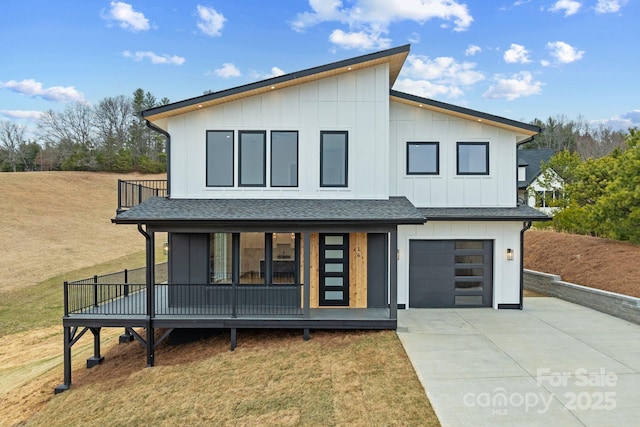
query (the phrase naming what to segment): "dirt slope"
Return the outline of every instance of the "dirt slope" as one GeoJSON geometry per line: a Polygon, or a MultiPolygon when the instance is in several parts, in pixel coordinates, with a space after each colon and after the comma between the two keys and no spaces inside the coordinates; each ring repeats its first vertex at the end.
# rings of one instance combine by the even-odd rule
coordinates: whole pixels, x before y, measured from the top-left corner
{"type": "Polygon", "coordinates": [[[525,247],[524,266],[528,269],[560,275],[563,280],[577,284],[632,296],[640,297],[640,246],[627,243],[587,236],[574,235],[549,231],[528,230],[525,234],[525,247]]]}

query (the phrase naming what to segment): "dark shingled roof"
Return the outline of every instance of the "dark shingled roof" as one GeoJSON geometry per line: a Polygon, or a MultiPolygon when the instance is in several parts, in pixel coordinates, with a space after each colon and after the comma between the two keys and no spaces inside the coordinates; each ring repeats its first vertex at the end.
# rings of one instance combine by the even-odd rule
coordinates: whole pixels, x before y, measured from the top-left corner
{"type": "Polygon", "coordinates": [[[548,162],[555,152],[551,149],[521,149],[517,151],[518,163],[519,166],[526,166],[526,181],[518,181],[518,188],[527,188],[538,176],[541,172],[541,165],[542,161],[548,162]]]}
{"type": "Polygon", "coordinates": [[[392,197],[387,200],[297,199],[172,199],[156,197],[117,215],[113,222],[120,224],[185,221],[194,222],[207,222],[296,223],[312,223],[321,222],[344,223],[348,222],[398,224],[424,224],[424,217],[406,197],[392,197]]]}
{"type": "Polygon", "coordinates": [[[545,214],[527,205],[520,205],[516,207],[503,207],[455,208],[417,208],[426,218],[427,222],[432,221],[507,221],[511,220],[516,221],[546,221],[552,219],[545,214]]]}

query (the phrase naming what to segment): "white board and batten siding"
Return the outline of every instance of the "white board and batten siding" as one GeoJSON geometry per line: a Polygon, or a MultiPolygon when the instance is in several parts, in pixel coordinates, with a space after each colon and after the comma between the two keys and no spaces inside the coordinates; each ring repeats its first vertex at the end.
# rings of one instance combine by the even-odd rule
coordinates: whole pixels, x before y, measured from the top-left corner
{"type": "Polygon", "coordinates": [[[409,248],[411,240],[493,240],[493,291],[492,306],[497,309],[499,304],[518,304],[520,296],[520,232],[522,228],[522,222],[470,221],[430,221],[423,225],[403,225],[398,227],[398,303],[409,307],[409,248]],[[514,252],[513,260],[507,260],[506,253],[511,248],[514,252]]]}
{"type": "Polygon", "coordinates": [[[389,72],[387,63],[372,67],[281,89],[185,114],[168,119],[168,130],[171,135],[171,198],[305,198],[384,199],[389,196],[389,120],[389,72]],[[238,130],[267,131],[267,186],[258,188],[238,187],[238,130]],[[298,188],[270,188],[270,131],[299,131],[298,188]],[[206,187],[206,134],[207,130],[234,130],[234,163],[235,187],[206,187]],[[348,188],[320,188],[320,131],[348,131],[348,188]]]}
{"type": "Polygon", "coordinates": [[[516,171],[516,133],[478,122],[427,110],[392,101],[390,105],[390,175],[391,179],[390,190],[391,195],[404,195],[418,207],[515,207],[517,200],[516,171]],[[489,142],[489,175],[475,176],[456,176],[456,142],[489,142]],[[439,175],[406,175],[406,142],[439,142],[439,154],[440,160],[439,175]]]}

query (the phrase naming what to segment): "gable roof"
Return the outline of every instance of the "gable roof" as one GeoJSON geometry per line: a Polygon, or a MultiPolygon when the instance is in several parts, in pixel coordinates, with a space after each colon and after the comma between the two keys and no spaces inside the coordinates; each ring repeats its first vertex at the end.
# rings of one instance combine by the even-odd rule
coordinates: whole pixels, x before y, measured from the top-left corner
{"type": "Polygon", "coordinates": [[[555,152],[551,149],[517,149],[518,165],[526,167],[525,181],[518,181],[518,188],[526,188],[541,174],[541,161],[548,162],[555,152]]]}
{"type": "Polygon", "coordinates": [[[349,72],[389,62],[389,87],[393,85],[398,76],[410,49],[410,45],[405,45],[352,58],[287,74],[280,76],[224,90],[157,107],[141,111],[140,115],[147,120],[152,121],[169,117],[239,99],[271,91],[349,72]]]}
{"type": "Polygon", "coordinates": [[[514,120],[450,104],[394,90],[390,90],[390,98],[394,101],[429,110],[483,123],[514,131],[527,136],[533,136],[541,132],[541,128],[537,126],[514,120]]]}

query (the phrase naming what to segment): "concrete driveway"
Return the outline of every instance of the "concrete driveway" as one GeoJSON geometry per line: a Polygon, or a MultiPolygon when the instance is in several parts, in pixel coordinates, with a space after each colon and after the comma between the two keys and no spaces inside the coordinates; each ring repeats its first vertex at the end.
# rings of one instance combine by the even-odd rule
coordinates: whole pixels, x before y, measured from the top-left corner
{"type": "Polygon", "coordinates": [[[638,425],[640,410],[640,326],[579,305],[548,297],[529,297],[524,300],[524,310],[462,309],[411,309],[398,311],[398,334],[409,357],[443,426],[613,426],[638,425]]]}

